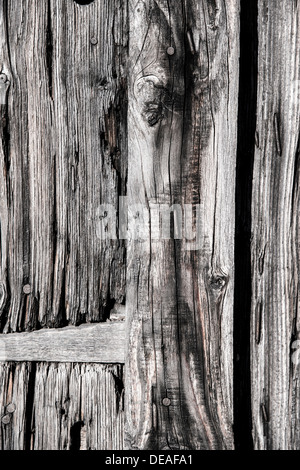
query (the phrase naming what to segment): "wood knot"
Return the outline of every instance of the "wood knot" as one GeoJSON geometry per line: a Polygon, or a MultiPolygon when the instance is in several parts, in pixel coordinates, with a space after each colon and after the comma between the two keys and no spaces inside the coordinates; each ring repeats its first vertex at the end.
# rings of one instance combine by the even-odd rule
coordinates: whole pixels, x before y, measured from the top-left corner
{"type": "Polygon", "coordinates": [[[6,74],[2,73],[0,75],[0,82],[1,84],[5,84],[7,82],[7,78],[6,74]]]}
{"type": "Polygon", "coordinates": [[[217,290],[219,291],[223,289],[226,285],[228,280],[227,276],[223,275],[222,276],[218,275],[212,275],[210,279],[210,286],[213,290],[217,290]]]}
{"type": "Polygon", "coordinates": [[[172,104],[172,101],[170,95],[166,89],[160,81],[156,77],[150,76],[152,77],[144,77],[138,81],[135,87],[135,93],[137,101],[141,110],[141,114],[143,118],[151,128],[158,123],[164,118],[164,110],[170,108],[172,104]]]}

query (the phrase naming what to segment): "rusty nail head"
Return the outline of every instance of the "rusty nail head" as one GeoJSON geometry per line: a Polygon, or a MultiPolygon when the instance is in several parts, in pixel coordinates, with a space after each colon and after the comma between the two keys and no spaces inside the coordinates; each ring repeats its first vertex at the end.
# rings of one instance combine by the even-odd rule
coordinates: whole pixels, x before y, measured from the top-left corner
{"type": "Polygon", "coordinates": [[[7,405],[6,410],[9,413],[14,413],[14,412],[16,409],[16,405],[12,403],[11,403],[7,405]]]}
{"type": "Polygon", "coordinates": [[[166,399],[165,397],[162,401],[162,404],[167,407],[170,406],[171,402],[171,401],[170,399],[166,397],[166,399]]]}
{"type": "Polygon", "coordinates": [[[4,425],[5,423],[5,425],[10,423],[11,419],[10,415],[7,414],[3,416],[1,420],[4,425]]]}
{"type": "Polygon", "coordinates": [[[91,43],[94,45],[95,45],[99,42],[98,41],[96,37],[92,37],[91,39],[91,43]]]}
{"type": "Polygon", "coordinates": [[[176,50],[172,47],[168,47],[167,52],[167,54],[172,56],[173,54],[174,56],[175,51],[176,50]]]}
{"type": "Polygon", "coordinates": [[[3,84],[4,83],[7,81],[7,76],[3,73],[1,73],[0,76],[0,80],[3,84]]]}
{"type": "Polygon", "coordinates": [[[26,284],[25,286],[24,284],[23,290],[24,294],[30,294],[31,292],[31,288],[30,284],[26,284]]]}

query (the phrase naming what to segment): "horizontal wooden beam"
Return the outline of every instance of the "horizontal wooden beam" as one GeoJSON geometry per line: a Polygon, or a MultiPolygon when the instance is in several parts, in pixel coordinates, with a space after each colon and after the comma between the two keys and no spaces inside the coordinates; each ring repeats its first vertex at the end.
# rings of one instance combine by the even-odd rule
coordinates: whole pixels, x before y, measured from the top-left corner
{"type": "Polygon", "coordinates": [[[45,329],[28,333],[24,333],[0,334],[0,361],[12,361],[21,362],[25,361],[42,362],[78,362],[105,363],[124,363],[125,326],[124,322],[108,322],[102,323],[83,325],[76,327],[72,326],[59,329],[45,329]]]}

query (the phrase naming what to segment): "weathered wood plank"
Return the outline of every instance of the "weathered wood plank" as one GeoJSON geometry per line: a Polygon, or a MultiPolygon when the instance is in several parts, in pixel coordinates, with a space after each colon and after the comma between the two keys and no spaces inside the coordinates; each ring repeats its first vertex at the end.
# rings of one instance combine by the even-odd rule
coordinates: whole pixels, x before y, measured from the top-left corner
{"type": "Polygon", "coordinates": [[[4,335],[0,335],[0,361],[10,361],[59,362],[72,362],[115,363],[124,363],[125,349],[125,323],[108,322],[91,325],[83,325],[79,327],[68,327],[60,329],[44,329],[28,333],[20,333],[4,335]]]}
{"type": "Polygon", "coordinates": [[[23,450],[27,449],[42,450],[95,450],[110,449],[117,450],[123,448],[124,393],[123,380],[123,367],[119,365],[64,363],[0,363],[0,450],[23,450]]]}
{"type": "Polygon", "coordinates": [[[4,332],[31,330],[43,326],[54,327],[100,321],[106,318],[113,303],[124,303],[125,287],[125,243],[118,240],[99,240],[96,233],[99,215],[99,206],[103,201],[117,206],[119,195],[125,194],[127,160],[126,151],[126,82],[124,69],[127,43],[127,21],[126,2],[122,0],[96,0],[88,5],[80,5],[72,0],[32,2],[27,0],[13,1],[1,2],[0,21],[0,65],[10,83],[7,105],[1,105],[0,180],[1,259],[0,274],[0,307],[1,327],[4,332]]]}
{"type": "Polygon", "coordinates": [[[131,238],[128,243],[127,293],[128,347],[126,358],[126,430],[125,445],[127,449],[233,449],[232,349],[234,262],[235,167],[237,122],[239,35],[239,2],[183,1],[141,0],[130,2],[129,126],[128,197],[131,238]],[[184,204],[201,205],[202,220],[199,246],[192,251],[188,240],[156,240],[157,227],[151,215],[151,207],[176,204],[182,208],[184,204]],[[145,223],[139,239],[134,239],[134,228],[144,217],[145,223]]]}
{"type": "Polygon", "coordinates": [[[26,412],[27,402],[28,388],[32,367],[32,363],[23,363],[17,364],[0,362],[0,446],[0,450],[25,450],[26,428],[27,423],[26,420],[27,416],[26,412]]]}
{"type": "Polygon", "coordinates": [[[117,450],[123,448],[123,371],[121,366],[110,366],[90,364],[50,364],[42,363],[37,365],[35,381],[35,389],[32,428],[33,426],[32,443],[31,448],[35,450],[117,450]]]}
{"type": "Polygon", "coordinates": [[[7,273],[7,256],[6,245],[8,226],[8,200],[7,196],[9,187],[5,183],[9,164],[8,157],[9,137],[7,115],[7,94],[9,89],[11,77],[9,69],[9,55],[7,41],[7,32],[5,18],[6,14],[5,9],[5,2],[1,2],[0,5],[0,141],[3,145],[0,145],[0,237],[1,241],[0,244],[0,311],[1,313],[7,300],[8,290],[5,280],[7,273]]]}
{"type": "Polygon", "coordinates": [[[298,346],[293,341],[300,338],[299,312],[300,224],[299,174],[300,96],[300,6],[298,1],[277,1],[259,0],[258,31],[259,44],[258,103],[256,145],[254,167],[252,213],[252,317],[251,354],[253,434],[255,449],[285,450],[300,449],[299,405],[300,399],[298,354],[294,355],[298,346]]]}

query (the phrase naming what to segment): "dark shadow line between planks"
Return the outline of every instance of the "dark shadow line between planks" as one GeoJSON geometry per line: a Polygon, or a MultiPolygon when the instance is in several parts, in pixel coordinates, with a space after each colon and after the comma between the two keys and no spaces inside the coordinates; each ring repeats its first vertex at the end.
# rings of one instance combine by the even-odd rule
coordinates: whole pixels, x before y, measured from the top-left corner
{"type": "Polygon", "coordinates": [[[249,0],[241,3],[240,44],[240,72],[239,95],[238,128],[237,160],[236,177],[236,218],[235,241],[235,283],[234,306],[234,433],[236,450],[253,450],[251,406],[250,334],[251,310],[251,211],[252,189],[253,170],[256,135],[256,123],[258,64],[258,0],[249,0]]]}
{"type": "Polygon", "coordinates": [[[30,365],[31,365],[29,374],[29,378],[27,394],[26,400],[25,417],[25,443],[24,441],[25,449],[23,450],[32,450],[32,444],[33,446],[32,438],[34,437],[33,433],[34,427],[34,397],[35,393],[36,371],[36,363],[31,361],[30,365]]]}

